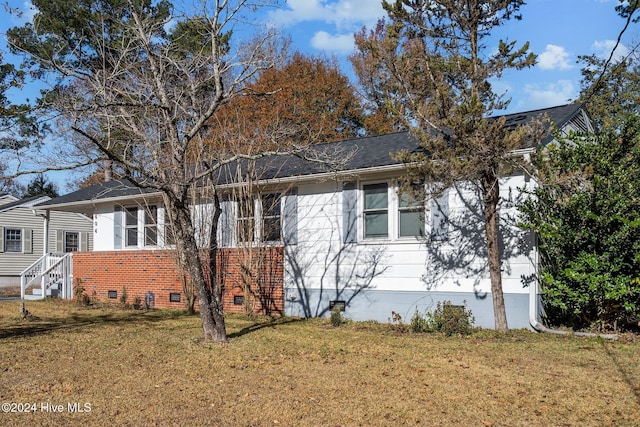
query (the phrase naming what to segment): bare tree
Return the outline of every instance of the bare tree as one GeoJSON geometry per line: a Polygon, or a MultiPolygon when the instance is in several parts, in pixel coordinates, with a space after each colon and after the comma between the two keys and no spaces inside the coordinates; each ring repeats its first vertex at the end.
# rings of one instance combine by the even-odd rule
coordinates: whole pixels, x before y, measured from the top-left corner
{"type": "MultiPolygon", "coordinates": [[[[211,119],[221,107],[243,93],[245,85],[261,72],[274,66],[281,60],[277,33],[264,28],[242,43],[234,44],[232,29],[248,21],[248,13],[263,7],[277,4],[277,0],[201,0],[197,9],[181,8],[183,4],[140,0],[99,1],[91,6],[81,37],[75,33],[68,35],[49,23],[55,11],[42,1],[33,2],[41,12],[35,15],[34,23],[11,32],[14,51],[26,54],[43,72],[56,78],[55,88],[44,97],[48,107],[63,116],[67,127],[90,142],[102,156],[117,165],[124,176],[140,188],[158,191],[162,194],[168,223],[173,224],[178,263],[195,287],[205,340],[227,341],[220,287],[217,282],[216,265],[218,220],[220,216],[220,200],[214,176],[221,167],[242,157],[259,157],[267,153],[251,155],[235,153],[231,150],[205,150],[207,137],[220,131],[211,119]],[[207,259],[200,257],[191,210],[195,188],[207,185],[213,212],[207,259]]],[[[53,2],[64,9],[77,2],[53,2]]]]}

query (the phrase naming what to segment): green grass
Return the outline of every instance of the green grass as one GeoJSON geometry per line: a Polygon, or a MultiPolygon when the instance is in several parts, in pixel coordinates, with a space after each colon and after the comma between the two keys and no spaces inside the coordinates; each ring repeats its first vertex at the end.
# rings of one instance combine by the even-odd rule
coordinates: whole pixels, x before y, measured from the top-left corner
{"type": "Polygon", "coordinates": [[[395,426],[399,425],[458,426],[640,426],[640,340],[630,335],[612,343],[597,339],[543,335],[517,330],[503,335],[484,330],[465,338],[400,333],[386,325],[367,323],[349,323],[338,328],[331,327],[329,320],[257,319],[228,316],[229,344],[203,343],[199,317],[171,311],[123,311],[109,308],[87,309],[63,301],[27,302],[27,309],[38,317],[24,320],[18,316],[19,302],[0,302],[0,402],[36,403],[36,413],[0,413],[0,425],[165,426],[181,425],[242,426],[395,426]],[[68,413],[67,403],[90,404],[90,412],[68,413]],[[47,402],[65,407],[62,413],[44,412],[41,406],[47,402]]]}

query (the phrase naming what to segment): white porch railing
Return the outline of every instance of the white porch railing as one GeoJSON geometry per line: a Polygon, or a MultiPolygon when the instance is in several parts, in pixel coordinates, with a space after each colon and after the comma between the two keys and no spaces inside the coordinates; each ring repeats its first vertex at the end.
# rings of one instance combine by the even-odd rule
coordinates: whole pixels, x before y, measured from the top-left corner
{"type": "Polygon", "coordinates": [[[69,299],[73,297],[72,280],[73,275],[72,266],[72,253],[67,253],[63,254],[50,254],[44,255],[21,273],[21,298],[30,300],[43,299],[49,296],[57,296],[65,299],[69,299]]]}

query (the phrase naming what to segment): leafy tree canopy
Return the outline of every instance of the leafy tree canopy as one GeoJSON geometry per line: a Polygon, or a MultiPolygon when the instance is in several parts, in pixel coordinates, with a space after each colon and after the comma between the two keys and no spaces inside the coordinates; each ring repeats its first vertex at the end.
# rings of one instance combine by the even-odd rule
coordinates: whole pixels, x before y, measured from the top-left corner
{"type": "Polygon", "coordinates": [[[640,119],[636,116],[628,118],[621,129],[612,129],[597,137],[574,136],[558,145],[540,151],[535,161],[542,184],[535,191],[533,197],[520,206],[523,226],[538,233],[541,258],[540,280],[546,313],[550,322],[555,325],[568,325],[578,329],[588,327],[626,329],[637,327],[640,319],[640,119]]]}
{"type": "Polygon", "coordinates": [[[383,133],[391,128],[383,121],[376,125],[367,119],[359,97],[347,78],[339,69],[335,61],[322,57],[312,57],[296,52],[282,66],[264,71],[254,82],[247,85],[245,96],[237,98],[229,104],[214,118],[219,124],[217,128],[225,129],[224,133],[213,134],[211,142],[216,147],[227,144],[232,140],[236,140],[248,150],[273,149],[275,145],[284,146],[298,146],[333,141],[361,136],[367,133],[383,133]],[[248,145],[247,141],[260,141],[260,144],[248,145]],[[235,138],[228,138],[228,134],[233,134],[235,138]],[[242,139],[237,139],[237,135],[242,135],[242,139]]]}

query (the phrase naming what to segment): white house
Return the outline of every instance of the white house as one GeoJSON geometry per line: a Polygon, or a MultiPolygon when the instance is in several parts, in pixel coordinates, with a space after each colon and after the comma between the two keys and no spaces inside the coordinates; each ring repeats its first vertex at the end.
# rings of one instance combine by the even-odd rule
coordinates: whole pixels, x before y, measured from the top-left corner
{"type": "MultiPolygon", "coordinates": [[[[265,159],[256,164],[257,178],[250,183],[252,190],[239,196],[241,186],[221,173],[217,187],[229,195],[223,202],[218,239],[223,249],[221,280],[224,285],[226,311],[241,311],[254,297],[256,310],[308,317],[326,315],[334,305],[344,306],[344,316],[357,320],[374,320],[385,322],[397,314],[407,321],[415,312],[435,309],[437,301],[447,301],[470,308],[478,326],[493,327],[493,311],[480,202],[475,185],[464,181],[446,191],[437,199],[418,204],[399,192],[399,180],[406,168],[389,155],[400,150],[421,150],[419,145],[406,131],[321,145],[316,150],[348,159],[334,169],[294,157],[265,159]],[[259,271],[249,272],[256,264],[259,271]]],[[[75,278],[97,299],[117,298],[118,292],[126,291],[141,296],[153,291],[158,306],[183,307],[181,275],[167,272],[176,266],[171,260],[172,247],[159,194],[140,190],[125,181],[110,181],[42,203],[40,209],[91,214],[94,219],[93,252],[74,257],[75,278]]],[[[530,320],[537,315],[536,271],[537,253],[534,236],[517,228],[517,204],[525,189],[536,185],[525,173],[516,172],[501,179],[500,225],[503,285],[509,327],[516,328],[530,327],[530,320]]],[[[508,115],[506,126],[516,126],[544,113],[562,131],[592,131],[589,119],[581,105],[568,105],[508,115]]],[[[206,236],[210,206],[202,203],[193,211],[201,236],[206,236]]],[[[528,156],[541,144],[550,143],[552,136],[521,148],[515,155],[528,156]]]]}

